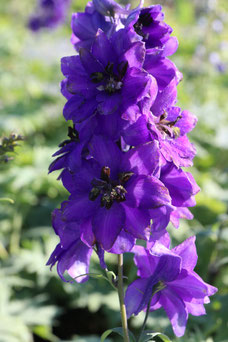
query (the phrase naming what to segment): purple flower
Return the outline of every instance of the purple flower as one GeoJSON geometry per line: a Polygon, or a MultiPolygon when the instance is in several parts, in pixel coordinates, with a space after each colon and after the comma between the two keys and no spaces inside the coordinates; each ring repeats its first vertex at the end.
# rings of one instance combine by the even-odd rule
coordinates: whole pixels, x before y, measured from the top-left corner
{"type": "Polygon", "coordinates": [[[66,203],[62,203],[61,210],[55,209],[52,215],[52,222],[56,233],[60,239],[60,243],[58,244],[48,260],[47,265],[51,265],[51,269],[57,262],[57,270],[59,275],[61,279],[65,281],[64,272],[67,271],[70,276],[78,282],[84,282],[88,280],[88,275],[84,275],[89,272],[89,268],[90,258],[92,254],[93,249],[84,244],[80,239],[80,227],[78,223],[72,221],[70,222],[65,222],[63,216],[62,212],[66,203]]]}
{"type": "Polygon", "coordinates": [[[52,28],[56,27],[59,24],[63,22],[66,16],[66,13],[68,9],[70,4],[70,0],[39,0],[35,14],[31,16],[28,25],[31,30],[36,31],[40,30],[40,29],[45,27],[52,28]]]}
{"type": "Polygon", "coordinates": [[[60,149],[55,153],[54,152],[53,157],[58,157],[50,164],[49,169],[50,173],[56,170],[58,170],[64,168],[74,169],[74,170],[80,167],[81,165],[81,155],[84,145],[83,143],[80,143],[79,139],[79,135],[75,128],[68,127],[68,135],[69,139],[65,140],[61,143],[59,145],[60,149]]]}
{"type": "Polygon", "coordinates": [[[85,48],[90,49],[95,39],[98,29],[100,29],[108,35],[112,33],[115,29],[116,25],[111,22],[100,13],[96,10],[92,2],[89,2],[86,7],[84,12],[80,12],[72,14],[72,20],[71,25],[73,33],[72,34],[71,41],[77,51],[82,47],[85,48]]]}
{"type": "Polygon", "coordinates": [[[152,87],[154,93],[157,93],[157,84],[153,77],[143,70],[142,66],[144,62],[145,50],[143,43],[137,40],[135,34],[123,29],[116,32],[109,40],[104,32],[99,31],[93,44],[91,51],[81,48],[79,56],[66,57],[62,59],[62,73],[67,77],[66,85],[66,89],[71,96],[67,96],[68,100],[63,111],[66,120],[71,120],[75,123],[81,122],[95,114],[106,115],[116,114],[120,117],[124,112],[147,96],[152,87]]]}
{"type": "Polygon", "coordinates": [[[124,140],[126,144],[135,146],[154,140],[158,140],[161,154],[166,161],[174,163],[177,167],[187,167],[192,165],[192,160],[196,153],[194,145],[190,143],[187,137],[187,133],[193,129],[197,121],[196,117],[186,110],[182,111],[179,107],[175,107],[174,105],[176,101],[176,82],[174,78],[165,89],[159,91],[151,109],[152,112],[145,115],[139,115],[138,119],[128,123],[123,129],[122,134],[124,140]]]}
{"type": "Polygon", "coordinates": [[[162,13],[162,9],[161,5],[154,5],[147,8],[138,8],[132,11],[126,21],[125,26],[129,27],[135,31],[142,39],[145,43],[147,49],[153,49],[159,54],[163,57],[173,54],[176,50],[178,46],[177,38],[173,37],[169,37],[172,32],[172,28],[164,22],[164,13],[162,13]]]}
{"type": "Polygon", "coordinates": [[[168,206],[169,208],[171,200],[167,189],[164,185],[157,177],[159,174],[159,154],[156,143],[150,143],[128,151],[124,153],[120,151],[116,144],[109,140],[104,139],[102,136],[94,136],[89,145],[90,154],[93,158],[83,161],[79,172],[75,173],[69,173],[66,169],[62,174],[62,180],[64,185],[71,194],[68,202],[66,202],[63,212],[64,219],[68,222],[75,221],[79,222],[83,235],[82,240],[86,243],[94,233],[96,241],[106,250],[110,250],[122,230],[124,230],[135,238],[139,238],[144,239],[149,238],[150,231],[149,230],[150,219],[155,215],[154,210],[160,207],[168,206]]]}
{"type": "Polygon", "coordinates": [[[204,304],[209,303],[209,296],[213,295],[218,289],[205,283],[194,271],[197,260],[197,254],[195,246],[195,237],[191,237],[176,247],[170,250],[159,242],[156,242],[150,250],[140,246],[136,246],[133,250],[135,254],[134,260],[137,267],[139,279],[135,280],[128,288],[126,292],[125,302],[127,307],[128,318],[133,314],[137,315],[140,311],[145,310],[150,302],[150,312],[162,307],[164,308],[171,322],[175,334],[179,337],[184,335],[186,325],[189,313],[196,316],[205,314],[204,304]]]}

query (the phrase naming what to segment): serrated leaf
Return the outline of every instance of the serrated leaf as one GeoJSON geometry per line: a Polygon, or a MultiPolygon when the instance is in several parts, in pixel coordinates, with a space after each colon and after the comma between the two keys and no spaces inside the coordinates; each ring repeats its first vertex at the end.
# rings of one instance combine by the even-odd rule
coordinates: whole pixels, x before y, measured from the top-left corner
{"type": "MultiPolygon", "coordinates": [[[[116,333],[120,335],[122,337],[124,337],[123,331],[122,327],[116,327],[118,328],[109,329],[104,332],[101,337],[101,342],[104,342],[107,337],[112,333],[116,333]]],[[[129,335],[130,339],[131,342],[135,342],[136,340],[134,336],[131,331],[128,330],[129,335]]]]}
{"type": "Polygon", "coordinates": [[[152,339],[155,337],[160,337],[158,338],[164,342],[173,342],[168,338],[169,337],[163,334],[164,333],[157,332],[145,331],[143,335],[140,340],[140,342],[154,341],[156,341],[152,339]]]}

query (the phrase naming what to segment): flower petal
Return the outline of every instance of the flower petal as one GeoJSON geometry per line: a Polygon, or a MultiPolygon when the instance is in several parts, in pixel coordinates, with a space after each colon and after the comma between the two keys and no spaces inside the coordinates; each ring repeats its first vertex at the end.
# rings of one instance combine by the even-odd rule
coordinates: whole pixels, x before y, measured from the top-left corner
{"type": "Polygon", "coordinates": [[[172,249],[173,252],[179,255],[182,259],[182,268],[187,270],[189,271],[193,271],[197,263],[197,260],[198,258],[195,243],[195,236],[192,236],[185,240],[184,242],[177,246],[172,249]]]}
{"type": "Polygon", "coordinates": [[[90,100],[86,99],[80,95],[74,95],[73,97],[69,99],[65,105],[63,110],[63,114],[66,120],[73,120],[74,123],[79,123],[85,120],[91,116],[92,116],[96,108],[96,103],[93,98],[90,100]]]}
{"type": "Polygon", "coordinates": [[[140,208],[147,209],[152,209],[157,208],[164,205],[170,204],[170,199],[169,194],[167,189],[162,182],[161,182],[156,178],[152,176],[149,177],[141,175],[143,176],[133,177],[126,185],[127,194],[126,195],[127,205],[135,207],[136,206],[140,208]]]}
{"type": "Polygon", "coordinates": [[[109,251],[109,253],[118,254],[122,254],[128,252],[130,252],[133,247],[135,243],[135,238],[130,234],[124,230],[122,230],[117,237],[112,247],[109,251]]]}
{"type": "Polygon", "coordinates": [[[148,285],[148,279],[138,279],[129,285],[126,291],[125,300],[127,315],[129,319],[133,314],[137,315],[141,310],[143,310],[147,303],[141,308],[141,303],[145,292],[148,285]]]}
{"type": "Polygon", "coordinates": [[[149,226],[150,220],[150,216],[148,210],[142,210],[135,208],[131,208],[126,205],[123,204],[126,215],[126,228],[125,226],[126,231],[133,235],[135,238],[142,239],[147,239],[149,238],[150,230],[148,226],[149,226]]]}
{"type": "Polygon", "coordinates": [[[134,174],[139,175],[150,175],[157,176],[160,171],[160,156],[158,143],[157,141],[153,141],[146,144],[142,145],[130,150],[124,154],[121,168],[125,171],[131,170],[134,174]]]}
{"type": "Polygon", "coordinates": [[[59,261],[57,266],[57,270],[61,278],[63,278],[63,275],[66,270],[71,277],[76,280],[76,282],[80,283],[84,282],[88,280],[88,275],[80,276],[89,272],[89,268],[90,258],[92,254],[92,248],[89,248],[83,243],[79,240],[78,239],[76,243],[75,243],[68,249],[65,252],[61,257],[59,261]],[[74,278],[79,277],[76,279],[74,278]]]}
{"type": "Polygon", "coordinates": [[[167,288],[162,291],[159,301],[165,310],[171,322],[173,330],[176,336],[180,337],[184,335],[188,317],[188,313],[183,301],[173,292],[167,288]]]}
{"type": "Polygon", "coordinates": [[[94,215],[93,220],[92,218],[93,231],[97,240],[105,250],[110,250],[112,247],[117,237],[121,230],[125,225],[125,212],[122,206],[118,203],[114,203],[110,209],[103,208],[99,208],[94,215]]]}

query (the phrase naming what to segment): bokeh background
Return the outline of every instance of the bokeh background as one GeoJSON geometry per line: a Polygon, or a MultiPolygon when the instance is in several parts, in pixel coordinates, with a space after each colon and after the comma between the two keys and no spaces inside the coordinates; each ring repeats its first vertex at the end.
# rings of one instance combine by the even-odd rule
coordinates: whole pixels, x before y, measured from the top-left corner
{"type": "MultiPolygon", "coordinates": [[[[0,164],[0,197],[8,197],[14,200],[14,204],[0,201],[0,342],[26,342],[61,341],[96,342],[100,341],[99,337],[106,329],[120,326],[117,295],[106,281],[93,279],[82,285],[74,283],[63,283],[58,277],[55,269],[51,271],[44,265],[58,240],[51,227],[51,212],[68,194],[57,180],[58,173],[48,175],[48,166],[52,160],[51,156],[56,150],[59,143],[65,139],[67,132],[67,125],[62,116],[62,108],[65,101],[59,90],[59,84],[62,78],[60,70],[60,57],[75,54],[70,42],[70,18],[73,11],[84,10],[85,0],[73,0],[67,19],[64,25],[54,30],[43,30],[35,35],[25,27],[29,16],[33,11],[36,1],[28,0],[0,0],[0,136],[8,136],[12,131],[23,135],[25,139],[16,150],[13,160],[0,164]]],[[[174,245],[192,235],[196,235],[199,258],[197,270],[204,280],[220,289],[206,307],[208,316],[190,317],[186,334],[178,341],[187,342],[228,342],[228,217],[227,213],[228,193],[228,7],[228,0],[161,0],[166,16],[166,22],[172,26],[179,41],[178,53],[171,57],[183,74],[183,80],[179,85],[178,105],[195,113],[200,121],[191,135],[191,140],[196,144],[198,152],[192,172],[202,190],[197,196],[197,206],[191,210],[196,217],[191,221],[182,221],[179,229],[169,228],[174,245]]],[[[179,339],[174,337],[168,320],[162,310],[150,315],[147,326],[150,330],[165,332],[174,342],[179,339]]],[[[137,274],[130,254],[125,256],[125,274],[131,282],[137,274]]],[[[136,332],[143,320],[143,314],[130,320],[130,328],[136,332]]],[[[107,260],[110,269],[116,271],[116,258],[108,254],[107,260]]],[[[90,271],[99,272],[98,260],[94,256],[90,271]]],[[[109,341],[121,341],[118,337],[111,335],[109,341]]]]}

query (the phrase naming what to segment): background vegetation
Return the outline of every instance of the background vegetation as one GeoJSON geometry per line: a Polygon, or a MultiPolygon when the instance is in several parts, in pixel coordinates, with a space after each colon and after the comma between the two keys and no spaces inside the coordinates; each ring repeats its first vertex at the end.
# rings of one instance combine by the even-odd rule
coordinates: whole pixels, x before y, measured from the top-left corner
{"type": "MultiPolygon", "coordinates": [[[[105,281],[92,279],[84,285],[64,283],[58,278],[55,268],[52,272],[44,265],[58,240],[51,226],[50,213],[68,195],[57,179],[57,174],[48,175],[47,170],[58,143],[65,139],[67,131],[67,125],[61,115],[65,100],[59,93],[59,83],[62,79],[59,60],[63,56],[75,53],[70,43],[70,12],[84,9],[85,1],[74,0],[65,25],[53,31],[47,29],[35,35],[26,28],[26,23],[35,5],[35,1],[27,0],[9,0],[0,2],[1,21],[0,26],[0,136],[8,136],[12,131],[22,135],[26,138],[16,150],[15,159],[0,165],[0,197],[10,197],[14,203],[0,201],[0,342],[24,342],[59,341],[98,342],[102,332],[109,328],[120,325],[117,296],[105,281]]],[[[227,310],[228,304],[228,217],[227,213],[228,193],[228,111],[227,101],[228,81],[228,2],[224,0],[168,0],[162,1],[166,15],[166,21],[173,27],[180,44],[179,50],[172,58],[185,77],[179,86],[179,105],[194,112],[198,116],[199,122],[191,137],[197,147],[198,153],[192,171],[202,190],[197,196],[197,206],[192,210],[195,216],[194,221],[182,222],[180,229],[168,228],[173,238],[173,244],[179,243],[189,236],[196,234],[199,259],[197,271],[205,280],[220,289],[207,307],[207,316],[189,318],[187,333],[180,341],[185,342],[228,342],[227,310]]],[[[175,341],[169,322],[162,310],[150,315],[147,328],[164,332],[175,341]]],[[[126,274],[130,281],[134,279],[136,270],[132,263],[132,257],[129,253],[126,257],[126,274]]],[[[143,314],[130,321],[131,329],[136,331],[143,319],[143,314]]],[[[90,269],[99,272],[97,260],[95,256],[90,269]]],[[[115,271],[115,258],[108,256],[109,266],[115,271]]]]}

